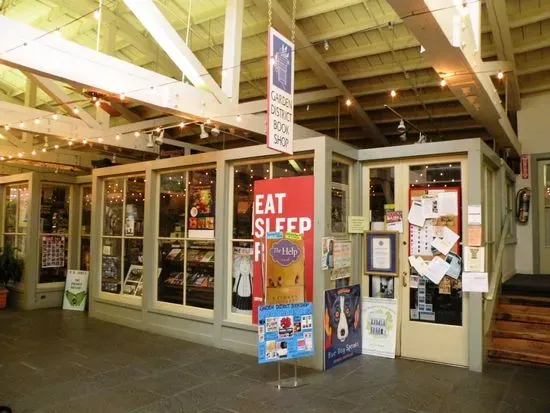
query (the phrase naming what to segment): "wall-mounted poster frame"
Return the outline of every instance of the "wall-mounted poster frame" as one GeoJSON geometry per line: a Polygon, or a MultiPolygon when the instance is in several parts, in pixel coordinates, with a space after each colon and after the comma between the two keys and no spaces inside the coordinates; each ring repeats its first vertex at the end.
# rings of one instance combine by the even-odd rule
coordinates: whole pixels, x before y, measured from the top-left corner
{"type": "Polygon", "coordinates": [[[364,275],[375,275],[398,276],[398,263],[397,246],[399,233],[390,231],[365,231],[364,244],[365,257],[364,258],[364,275]]]}

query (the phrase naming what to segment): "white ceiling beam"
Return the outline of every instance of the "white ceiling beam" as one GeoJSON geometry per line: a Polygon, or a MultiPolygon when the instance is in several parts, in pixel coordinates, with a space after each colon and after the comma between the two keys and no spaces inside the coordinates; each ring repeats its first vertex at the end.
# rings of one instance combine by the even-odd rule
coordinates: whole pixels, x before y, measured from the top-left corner
{"type": "MultiPolygon", "coordinates": [[[[294,103],[295,107],[301,105],[312,103],[334,98],[342,95],[342,90],[335,88],[330,89],[308,92],[299,93],[294,95],[294,103]]],[[[267,109],[267,99],[261,99],[254,101],[241,103],[238,108],[239,113],[243,114],[248,113],[256,113],[265,112],[267,109]]]]}
{"type": "Polygon", "coordinates": [[[163,127],[180,123],[183,119],[177,116],[172,116],[168,116],[135,122],[110,128],[108,131],[109,134],[120,134],[129,133],[137,131],[151,130],[159,127],[163,127]]]}
{"type": "Polygon", "coordinates": [[[173,139],[164,139],[164,143],[174,146],[184,148],[184,149],[195,150],[203,152],[208,152],[215,151],[215,149],[213,148],[207,147],[200,145],[194,144],[173,139]]]}
{"type": "MultiPolygon", "coordinates": [[[[40,75],[45,75],[77,86],[95,89],[116,96],[124,93],[128,101],[134,101],[164,112],[199,121],[209,118],[214,122],[265,135],[265,118],[254,115],[243,115],[237,119],[237,106],[232,103],[220,104],[211,93],[108,55],[90,49],[55,36],[46,36],[44,32],[19,22],[0,16],[0,49],[5,51],[0,56],[0,63],[40,75]]],[[[295,139],[319,136],[315,132],[301,128],[295,128],[295,139]]]]}
{"type": "Polygon", "coordinates": [[[338,1],[326,1],[306,2],[302,2],[298,1],[297,4],[296,16],[297,20],[305,19],[309,17],[331,12],[343,8],[348,7],[362,3],[365,0],[340,0],[338,1]]]}
{"type": "Polygon", "coordinates": [[[70,114],[74,114],[85,122],[90,128],[101,129],[100,123],[95,119],[91,115],[78,105],[72,102],[73,99],[53,80],[31,73],[26,73],[27,76],[37,83],[39,87],[51,97],[55,101],[70,114]]]}
{"type": "Polygon", "coordinates": [[[469,15],[463,28],[461,20],[461,12],[456,8],[453,0],[412,0],[405,2],[398,0],[387,0],[399,15],[410,16],[404,21],[411,32],[426,49],[424,56],[431,64],[437,73],[452,74],[446,78],[448,87],[476,121],[480,125],[487,129],[501,148],[510,148],[515,155],[521,153],[519,141],[500,102],[500,97],[492,82],[490,74],[477,72],[478,68],[482,66],[481,56],[477,49],[476,30],[472,22],[480,7],[480,3],[468,3],[469,15]],[[453,21],[459,21],[461,38],[453,39],[453,21]],[[461,47],[453,47],[454,41],[460,41],[461,47]],[[418,10],[427,10],[426,13],[417,13],[418,10]]]}
{"type": "Polygon", "coordinates": [[[508,16],[506,0],[486,0],[486,8],[492,30],[493,40],[497,53],[497,57],[501,60],[510,62],[511,67],[507,72],[505,80],[508,86],[507,95],[508,110],[515,111],[519,110],[521,106],[521,100],[517,72],[515,68],[515,58],[510,26],[508,16]]]}
{"type": "Polygon", "coordinates": [[[226,5],[226,11],[224,31],[223,57],[222,72],[222,91],[232,102],[239,103],[240,71],[243,27],[244,0],[227,0],[226,5]]]}
{"type": "MultiPolygon", "coordinates": [[[[371,138],[379,144],[385,146],[389,143],[358,103],[351,93],[324,60],[315,47],[311,47],[311,43],[297,24],[295,30],[295,46],[299,54],[308,64],[322,83],[329,88],[336,88],[340,90],[345,97],[351,101],[349,109],[351,115],[371,138]]],[[[278,1],[272,0],[272,9],[275,26],[279,26],[289,32],[292,30],[292,24],[291,17],[278,1]]],[[[256,0],[256,4],[261,3],[261,0],[256,0]]]]}
{"type": "Polygon", "coordinates": [[[124,0],[125,3],[136,16],[161,47],[189,80],[198,88],[204,88],[212,93],[219,102],[227,102],[228,98],[224,94],[219,86],[199,60],[157,7],[152,0],[124,0]]]}
{"type": "Polygon", "coordinates": [[[141,116],[135,113],[129,108],[124,105],[124,104],[113,101],[110,102],[110,104],[116,111],[120,113],[122,117],[131,122],[137,122],[142,120],[141,116]]]}

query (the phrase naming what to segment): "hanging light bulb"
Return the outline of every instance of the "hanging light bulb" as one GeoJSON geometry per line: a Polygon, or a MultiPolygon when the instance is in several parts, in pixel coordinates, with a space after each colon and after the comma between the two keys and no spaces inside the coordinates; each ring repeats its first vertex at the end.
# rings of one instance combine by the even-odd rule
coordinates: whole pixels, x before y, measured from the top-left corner
{"type": "Polygon", "coordinates": [[[397,93],[396,91],[392,89],[390,92],[390,96],[393,98],[395,98],[397,94],[397,93]]]}
{"type": "Polygon", "coordinates": [[[57,114],[53,114],[52,116],[53,120],[58,120],[59,116],[57,114]]]}
{"type": "Polygon", "coordinates": [[[238,121],[236,122],[241,122],[242,120],[242,119],[241,115],[237,115],[236,120],[238,121]]]}
{"type": "Polygon", "coordinates": [[[40,120],[41,119],[38,118],[34,119],[34,124],[38,125],[39,123],[40,125],[40,120]]]}
{"type": "Polygon", "coordinates": [[[118,133],[115,137],[115,138],[117,141],[121,139],[121,137],[118,133]]]}
{"type": "Polygon", "coordinates": [[[85,146],[88,142],[88,139],[87,138],[83,138],[82,142],[85,146]]]}
{"type": "Polygon", "coordinates": [[[324,47],[325,51],[328,51],[330,47],[330,45],[328,41],[329,40],[324,40],[324,47]]]}
{"type": "Polygon", "coordinates": [[[445,87],[447,83],[445,79],[441,79],[440,84],[441,87],[445,87]]]}
{"type": "Polygon", "coordinates": [[[139,131],[135,131],[137,132],[134,132],[134,135],[136,138],[140,136],[140,132],[139,131]]]}
{"type": "Polygon", "coordinates": [[[22,122],[19,122],[19,126],[20,128],[24,128],[25,125],[24,122],[20,121],[22,122]]]}
{"type": "Polygon", "coordinates": [[[11,130],[10,129],[10,126],[8,125],[4,125],[4,129],[7,131],[11,130]]]}
{"type": "Polygon", "coordinates": [[[185,127],[185,123],[184,122],[180,122],[179,125],[180,128],[184,128],[185,127]]]}
{"type": "Polygon", "coordinates": [[[97,9],[93,12],[93,16],[95,20],[99,20],[101,17],[101,13],[99,9],[97,9]]]}
{"type": "Polygon", "coordinates": [[[160,133],[161,129],[162,128],[158,127],[154,130],[158,133],[160,133]]]}
{"type": "Polygon", "coordinates": [[[23,157],[23,153],[21,152],[20,152],[16,155],[20,158],[22,158],[23,157]]]}
{"type": "Polygon", "coordinates": [[[75,114],[78,114],[79,113],[79,109],[75,107],[73,110],[74,115],[75,114]]]}
{"type": "Polygon", "coordinates": [[[500,80],[502,80],[504,76],[504,73],[501,71],[499,71],[497,75],[497,78],[500,80]]]}
{"type": "Polygon", "coordinates": [[[54,147],[54,149],[59,149],[60,146],[57,144],[55,144],[54,147]]]}
{"type": "Polygon", "coordinates": [[[351,106],[352,102],[351,99],[348,98],[345,103],[347,107],[351,106]]]}
{"type": "Polygon", "coordinates": [[[68,143],[69,146],[73,146],[73,141],[71,140],[69,140],[68,143]]]}
{"type": "Polygon", "coordinates": [[[99,137],[98,140],[99,143],[102,143],[104,139],[101,137],[99,137]]]}
{"type": "Polygon", "coordinates": [[[32,156],[35,156],[37,153],[35,149],[33,149],[31,153],[32,156]]]}
{"type": "Polygon", "coordinates": [[[98,108],[102,105],[101,104],[100,100],[96,100],[95,103],[95,107],[98,108]]]}
{"type": "Polygon", "coordinates": [[[44,146],[41,150],[44,154],[47,150],[44,146]]]}

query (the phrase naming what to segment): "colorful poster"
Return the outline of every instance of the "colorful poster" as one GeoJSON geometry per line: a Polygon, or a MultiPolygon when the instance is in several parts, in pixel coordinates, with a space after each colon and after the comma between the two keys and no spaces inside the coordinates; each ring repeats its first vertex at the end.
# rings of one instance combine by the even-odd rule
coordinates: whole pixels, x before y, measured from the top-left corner
{"type": "Polygon", "coordinates": [[[334,269],[339,269],[344,268],[351,267],[351,241],[340,241],[336,240],[334,243],[333,266],[334,269]]]}
{"type": "Polygon", "coordinates": [[[257,308],[264,303],[264,293],[265,267],[261,267],[267,252],[265,242],[266,234],[270,232],[294,232],[303,234],[305,270],[305,301],[313,301],[313,248],[314,182],[314,176],[294,177],[254,181],[254,196],[253,219],[254,237],[253,304],[253,323],[257,323],[257,308]]]}
{"type": "Polygon", "coordinates": [[[304,243],[301,234],[275,232],[267,234],[266,241],[265,267],[266,273],[266,288],[265,301],[267,305],[297,303],[304,302],[305,287],[304,286],[305,277],[304,270],[304,243]]]}
{"type": "Polygon", "coordinates": [[[64,293],[63,298],[63,309],[67,310],[84,311],[86,304],[86,299],[88,292],[88,281],[89,273],[88,271],[68,270],[67,273],[64,293]]]}
{"type": "Polygon", "coordinates": [[[324,344],[325,356],[325,369],[329,369],[349,359],[361,354],[361,348],[362,344],[361,335],[361,302],[360,285],[352,285],[352,286],[329,290],[325,290],[324,344]]]}
{"type": "Polygon", "coordinates": [[[258,309],[258,360],[260,364],[278,361],[312,356],[316,353],[314,352],[313,319],[313,310],[312,303],[307,302],[290,304],[261,306],[258,309]]]}
{"type": "Polygon", "coordinates": [[[403,233],[403,215],[402,211],[386,211],[386,231],[393,231],[403,233]]]}
{"type": "Polygon", "coordinates": [[[267,147],[291,155],[293,154],[293,144],[294,106],[293,102],[294,92],[294,44],[277,31],[271,26],[268,31],[268,57],[270,64],[268,72],[268,83],[267,88],[268,92],[267,111],[267,147]]]}
{"type": "Polygon", "coordinates": [[[334,266],[334,238],[330,237],[322,237],[322,247],[321,270],[331,270],[334,266]]]}
{"type": "Polygon", "coordinates": [[[212,185],[189,185],[189,204],[188,227],[189,238],[206,238],[210,239],[214,238],[214,226],[215,212],[213,196],[212,194],[213,190],[212,185]]]}
{"type": "Polygon", "coordinates": [[[60,268],[65,266],[65,236],[42,236],[41,255],[41,268],[60,268]]]}
{"type": "Polygon", "coordinates": [[[395,358],[397,318],[397,300],[393,299],[379,298],[363,298],[362,307],[362,353],[382,357],[395,358]]]}

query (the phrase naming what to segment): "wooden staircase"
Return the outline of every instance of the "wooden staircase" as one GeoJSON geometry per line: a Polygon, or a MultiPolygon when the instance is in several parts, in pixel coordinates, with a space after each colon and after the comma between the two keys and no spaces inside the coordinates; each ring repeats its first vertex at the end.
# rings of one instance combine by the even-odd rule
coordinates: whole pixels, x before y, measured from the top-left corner
{"type": "MultiPolygon", "coordinates": [[[[505,282],[496,313],[488,355],[490,360],[519,364],[533,364],[550,366],[550,293],[544,287],[538,286],[530,289],[524,285],[519,288],[514,287],[513,283],[507,289],[505,282]]],[[[533,275],[529,277],[547,277],[543,276],[533,275]]]]}

